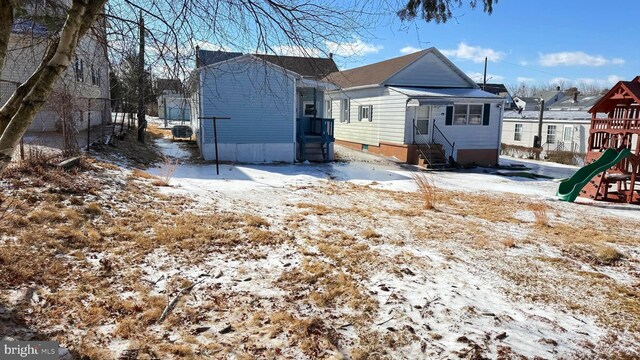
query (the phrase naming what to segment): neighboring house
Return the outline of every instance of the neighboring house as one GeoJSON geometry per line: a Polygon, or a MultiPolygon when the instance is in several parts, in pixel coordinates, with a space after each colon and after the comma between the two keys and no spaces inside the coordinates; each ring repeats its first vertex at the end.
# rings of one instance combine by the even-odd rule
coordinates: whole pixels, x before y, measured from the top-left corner
{"type": "Polygon", "coordinates": [[[182,83],[179,79],[156,79],[156,93],[158,104],[158,117],[161,119],[173,121],[187,121],[191,119],[191,114],[190,101],[184,90],[182,83]]]}
{"type": "MultiPolygon", "coordinates": [[[[587,111],[560,111],[548,110],[543,113],[541,145],[544,151],[563,150],[584,154],[587,152],[591,117],[587,111]]],[[[509,111],[504,113],[502,132],[502,143],[527,147],[534,147],[534,137],[538,135],[539,123],[539,111],[524,111],[520,113],[516,111],[509,111]]]]}
{"type": "Polygon", "coordinates": [[[227,117],[231,119],[217,121],[218,156],[220,160],[236,162],[290,162],[308,160],[321,160],[328,161],[333,159],[333,120],[321,118],[324,93],[327,89],[334,89],[333,85],[319,80],[329,72],[338,70],[332,59],[285,57],[218,52],[199,50],[196,73],[197,80],[192,97],[192,122],[202,157],[207,160],[215,159],[214,132],[212,117],[227,117]]]}
{"type": "Polygon", "coordinates": [[[484,91],[503,97],[505,100],[505,111],[512,109],[518,109],[511,95],[508,90],[504,84],[492,83],[483,84],[481,83],[477,83],[480,88],[484,91]]]}
{"type": "Polygon", "coordinates": [[[325,117],[335,118],[335,134],[336,142],[345,146],[387,156],[392,156],[403,162],[416,163],[426,161],[426,165],[439,165],[451,158],[462,165],[496,165],[498,160],[504,98],[481,90],[479,86],[434,47],[425,50],[373,64],[331,74],[324,79],[335,84],[338,88],[325,94],[325,117]]]}
{"type": "MultiPolygon", "coordinates": [[[[91,35],[87,35],[80,40],[76,51],[76,55],[67,69],[55,86],[53,92],[32,123],[28,131],[50,131],[61,130],[61,114],[71,112],[74,119],[74,125],[76,130],[86,129],[90,121],[92,126],[110,121],[109,66],[105,46],[91,35]]],[[[47,27],[30,21],[17,19],[14,25],[10,36],[5,66],[0,75],[0,106],[5,103],[19,85],[27,80],[36,69],[44,55],[47,42],[46,38],[51,35],[47,27]]],[[[27,4],[24,9],[29,13],[37,10],[27,4]]],[[[46,7],[40,6],[37,11],[48,11],[46,7]]]]}
{"type": "Polygon", "coordinates": [[[565,97],[565,93],[561,91],[558,87],[556,90],[550,91],[543,91],[539,92],[530,97],[522,97],[518,96],[514,97],[514,101],[517,107],[522,109],[525,111],[531,111],[540,110],[541,99],[545,101],[545,109],[548,109],[549,107],[565,97]]]}
{"type": "Polygon", "coordinates": [[[602,98],[603,94],[596,95],[580,96],[577,92],[573,92],[572,96],[567,96],[561,100],[548,107],[549,110],[568,111],[579,111],[583,112],[587,111],[602,98]]]}

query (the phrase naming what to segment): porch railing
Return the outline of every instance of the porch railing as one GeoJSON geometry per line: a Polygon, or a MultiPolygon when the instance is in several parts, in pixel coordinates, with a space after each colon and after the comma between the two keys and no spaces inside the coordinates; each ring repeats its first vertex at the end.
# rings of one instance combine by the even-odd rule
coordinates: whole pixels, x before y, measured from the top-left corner
{"type": "Polygon", "coordinates": [[[640,132],[640,118],[599,118],[597,119],[592,119],[591,124],[590,132],[593,133],[598,132],[619,133],[623,133],[629,131],[640,132]]]}
{"type": "Polygon", "coordinates": [[[326,118],[320,118],[304,117],[296,119],[297,125],[297,140],[299,143],[314,142],[321,142],[325,143],[334,142],[334,119],[326,118]]]}
{"type": "Polygon", "coordinates": [[[453,157],[455,146],[455,142],[451,142],[443,133],[434,122],[433,127],[434,131],[433,132],[433,140],[434,142],[442,145],[442,151],[445,158],[453,165],[453,157]]]}

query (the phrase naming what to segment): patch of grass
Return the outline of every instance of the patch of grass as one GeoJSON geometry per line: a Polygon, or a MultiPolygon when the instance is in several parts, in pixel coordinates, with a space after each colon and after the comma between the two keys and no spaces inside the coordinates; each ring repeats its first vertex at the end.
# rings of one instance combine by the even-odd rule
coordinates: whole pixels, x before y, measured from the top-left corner
{"type": "Polygon", "coordinates": [[[420,173],[416,173],[411,175],[418,187],[418,190],[423,201],[423,205],[425,209],[434,209],[438,201],[438,191],[436,187],[432,178],[425,174],[420,173]]]}
{"type": "Polygon", "coordinates": [[[131,175],[134,177],[145,179],[153,180],[157,180],[159,178],[158,177],[147,172],[138,169],[134,169],[131,171],[131,175]]]}
{"type": "Polygon", "coordinates": [[[529,208],[532,212],[534,216],[535,222],[536,225],[542,227],[549,227],[549,222],[548,214],[547,212],[548,208],[546,205],[539,203],[534,203],[529,206],[529,208]]]}
{"type": "Polygon", "coordinates": [[[376,239],[381,237],[381,234],[370,228],[366,228],[362,233],[362,236],[367,239],[376,239]]]}

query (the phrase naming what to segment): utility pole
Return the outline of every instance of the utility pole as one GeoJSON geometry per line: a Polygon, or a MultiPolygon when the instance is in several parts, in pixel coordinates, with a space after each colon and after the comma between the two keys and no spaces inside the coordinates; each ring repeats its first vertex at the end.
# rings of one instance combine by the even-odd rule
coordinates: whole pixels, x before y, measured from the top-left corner
{"type": "Polygon", "coordinates": [[[482,90],[485,91],[486,84],[487,78],[487,62],[488,58],[486,57],[485,56],[484,67],[483,85],[483,86],[482,90]]]}
{"type": "Polygon", "coordinates": [[[142,12],[140,10],[139,21],[139,34],[140,40],[138,66],[138,107],[137,111],[138,125],[138,141],[145,143],[145,132],[146,126],[144,96],[144,83],[145,61],[144,57],[145,37],[144,21],[142,16],[142,12]]]}
{"type": "MultiPolygon", "coordinates": [[[[542,141],[541,143],[542,137],[543,120],[544,112],[544,106],[545,102],[542,98],[540,104],[540,109],[538,127],[538,132],[537,137],[534,141],[534,147],[539,148],[543,147],[542,146],[542,141]]],[[[537,156],[539,160],[539,152],[537,156]]]]}

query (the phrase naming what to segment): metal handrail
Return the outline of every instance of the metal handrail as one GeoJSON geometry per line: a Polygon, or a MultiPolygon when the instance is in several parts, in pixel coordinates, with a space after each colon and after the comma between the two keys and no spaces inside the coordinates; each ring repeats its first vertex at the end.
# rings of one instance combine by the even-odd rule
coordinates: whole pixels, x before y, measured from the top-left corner
{"type": "MultiPolygon", "coordinates": [[[[414,134],[413,140],[413,144],[416,145],[418,150],[425,160],[429,163],[430,167],[433,167],[433,159],[430,159],[424,152],[420,147],[421,146],[426,145],[426,147],[430,150],[434,148],[429,144],[418,144],[415,140],[415,136],[414,134]]],[[[417,134],[421,136],[423,135],[418,128],[415,123],[415,119],[414,118],[413,124],[414,130],[417,134]]],[[[442,155],[445,160],[446,160],[446,156],[440,147],[435,147],[442,155]]]]}
{"type": "Polygon", "coordinates": [[[433,125],[435,131],[436,129],[441,136],[447,143],[451,148],[451,156],[453,156],[453,152],[455,148],[455,142],[451,143],[448,139],[435,123],[435,121],[433,125]]]}

